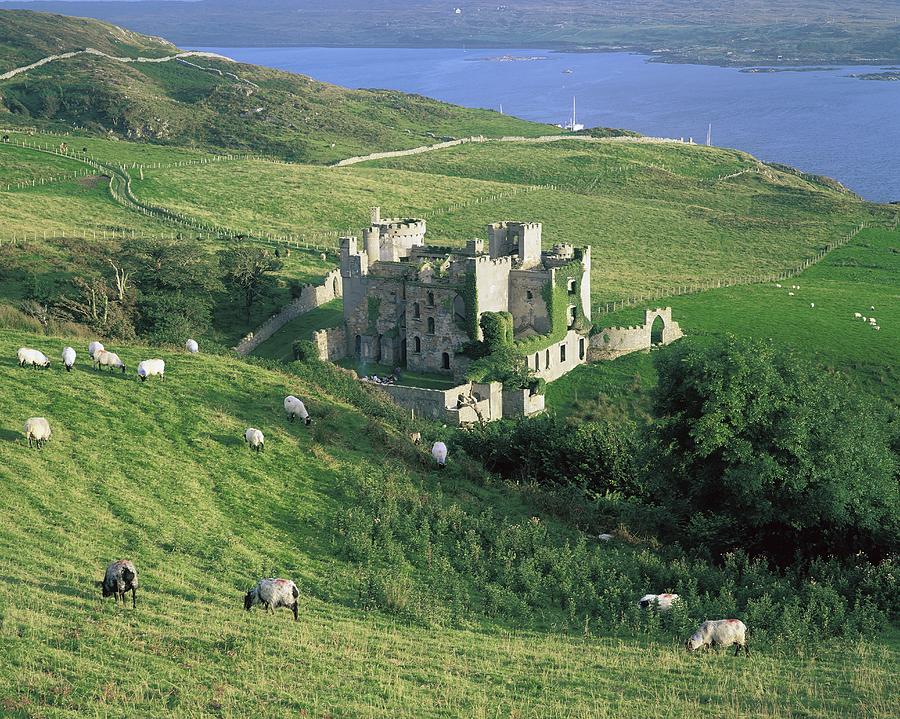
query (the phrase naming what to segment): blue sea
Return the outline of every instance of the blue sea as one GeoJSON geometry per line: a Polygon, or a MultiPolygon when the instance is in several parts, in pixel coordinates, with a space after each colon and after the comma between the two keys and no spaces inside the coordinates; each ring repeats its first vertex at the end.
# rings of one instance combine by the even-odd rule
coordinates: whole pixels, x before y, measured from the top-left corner
{"type": "Polygon", "coordinates": [[[421,94],[465,106],[495,109],[526,119],[556,124],[570,120],[574,96],[578,123],[626,128],[646,134],[705,142],[710,123],[712,144],[746,150],[763,160],[788,164],[809,172],[831,176],[868,199],[881,202],[900,201],[900,82],[868,81],[850,77],[851,73],[880,72],[883,67],[819,68],[811,71],[759,72],[700,65],[654,63],[644,56],[625,53],[593,53],[575,54],[526,49],[243,48],[195,48],[216,51],[240,61],[309,75],[316,79],[354,88],[388,88],[421,94]]]}

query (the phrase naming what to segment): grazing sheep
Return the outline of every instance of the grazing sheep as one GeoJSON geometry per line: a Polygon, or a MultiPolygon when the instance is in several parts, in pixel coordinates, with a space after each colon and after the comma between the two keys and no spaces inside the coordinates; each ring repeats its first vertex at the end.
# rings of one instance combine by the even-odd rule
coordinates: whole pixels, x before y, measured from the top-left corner
{"type": "Polygon", "coordinates": [[[788,296],[794,296],[794,292],[788,292],[788,296]]]}
{"type": "Polygon", "coordinates": [[[62,358],[65,368],[67,372],[71,371],[71,370],[75,363],[76,359],[76,354],[75,350],[71,347],[65,347],[62,353],[62,358]]]}
{"type": "Polygon", "coordinates": [[[114,368],[120,368],[123,375],[126,371],[126,366],[116,353],[115,353],[102,349],[95,353],[93,365],[95,369],[99,370],[101,366],[106,366],[111,370],[114,368]]]}
{"type": "Polygon", "coordinates": [[[878,323],[877,322],[876,318],[872,317],[870,317],[868,318],[868,322],[870,325],[874,325],[878,323]]]}
{"type": "Polygon", "coordinates": [[[28,441],[29,448],[35,446],[39,449],[43,448],[43,445],[51,439],[52,433],[49,423],[44,417],[32,417],[27,420],[24,426],[24,432],[28,441]]]}
{"type": "Polygon", "coordinates": [[[870,310],[873,311],[875,310],[875,307],[874,306],[870,306],[870,310]]]}
{"type": "Polygon", "coordinates": [[[121,598],[124,607],[126,593],[131,590],[132,596],[132,607],[136,609],[136,589],[138,585],[137,571],[133,563],[129,560],[119,560],[109,564],[106,570],[104,579],[95,583],[102,589],[102,597],[113,595],[116,599],[116,603],[121,598]]]}
{"type": "Polygon", "coordinates": [[[853,317],[858,319],[863,317],[862,316],[860,312],[855,312],[853,317]]]}
{"type": "Polygon", "coordinates": [[[29,366],[34,367],[49,367],[51,361],[42,352],[33,349],[22,347],[17,352],[18,365],[21,367],[29,366]]]}
{"type": "Polygon", "coordinates": [[[158,375],[163,381],[165,376],[165,362],[161,359],[142,360],[138,365],[137,374],[139,378],[143,383],[149,377],[158,375]]]}
{"type": "Polygon", "coordinates": [[[862,317],[863,322],[867,322],[868,320],[869,319],[865,316],[862,317]]]}
{"type": "Polygon", "coordinates": [[[432,450],[432,455],[437,463],[439,468],[444,468],[446,465],[448,451],[445,443],[441,441],[438,441],[434,443],[432,450]]]}
{"type": "Polygon", "coordinates": [[[103,344],[98,341],[92,341],[88,347],[88,353],[91,359],[94,360],[97,353],[105,349],[103,344]]]}
{"type": "Polygon", "coordinates": [[[614,535],[610,533],[603,533],[598,535],[598,540],[605,542],[607,542],[611,541],[614,537],[614,535]]]}
{"type": "Polygon", "coordinates": [[[638,604],[640,608],[645,609],[650,607],[655,603],[660,611],[669,610],[674,602],[679,601],[679,595],[670,593],[664,593],[660,594],[646,594],[639,600],[638,604]]]}
{"type": "Polygon", "coordinates": [[[421,432],[418,431],[410,433],[409,437],[411,442],[415,445],[419,445],[422,439],[421,432]]]}
{"type": "Polygon", "coordinates": [[[244,600],[244,608],[248,611],[256,604],[261,604],[274,615],[275,608],[286,607],[292,610],[296,622],[298,618],[298,602],[299,592],[294,582],[290,580],[277,578],[261,579],[253,588],[246,593],[244,600]]]}
{"type": "Polygon", "coordinates": [[[312,420],[302,401],[293,395],[289,395],[284,400],[284,408],[289,418],[290,422],[294,422],[295,418],[298,417],[305,421],[306,426],[311,424],[312,420]]]}
{"type": "Polygon", "coordinates": [[[810,308],[815,308],[815,303],[810,303],[810,308]]]}
{"type": "Polygon", "coordinates": [[[264,446],[264,435],[260,430],[251,427],[247,429],[243,437],[250,447],[251,451],[255,450],[257,454],[263,450],[264,446]]]}
{"type": "Polygon", "coordinates": [[[777,283],[775,284],[776,288],[782,288],[782,285],[777,283]]]}
{"type": "Polygon", "coordinates": [[[876,330],[880,330],[880,326],[879,325],[875,325],[874,328],[876,330]]]}
{"type": "Polygon", "coordinates": [[[198,353],[199,349],[198,343],[192,339],[188,339],[185,344],[185,348],[188,353],[198,353]]]}
{"type": "Polygon", "coordinates": [[[735,657],[739,654],[742,647],[747,657],[750,653],[746,637],[747,628],[742,621],[735,619],[724,619],[722,620],[708,620],[703,622],[688,640],[686,646],[689,651],[695,651],[699,649],[714,646],[725,648],[735,644],[735,657]]]}

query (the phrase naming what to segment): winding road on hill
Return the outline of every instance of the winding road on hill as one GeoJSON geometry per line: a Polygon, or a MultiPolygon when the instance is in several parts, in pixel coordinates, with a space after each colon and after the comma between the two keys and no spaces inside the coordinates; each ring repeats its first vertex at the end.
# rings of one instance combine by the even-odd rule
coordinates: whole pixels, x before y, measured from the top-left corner
{"type": "Polygon", "coordinates": [[[31,64],[10,70],[0,75],[0,81],[10,79],[18,75],[32,70],[53,62],[69,59],[82,55],[90,55],[102,57],[114,61],[124,63],[161,63],[182,60],[189,57],[198,57],[236,62],[230,58],[216,53],[200,51],[187,51],[168,56],[156,58],[140,57],[120,57],[111,55],[90,47],[85,49],[45,57],[31,64]]]}

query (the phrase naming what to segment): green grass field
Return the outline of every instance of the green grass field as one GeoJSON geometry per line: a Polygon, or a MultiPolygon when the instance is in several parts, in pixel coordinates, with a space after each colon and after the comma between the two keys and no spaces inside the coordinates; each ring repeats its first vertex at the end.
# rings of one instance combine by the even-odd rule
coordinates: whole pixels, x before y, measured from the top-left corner
{"type": "MultiPolygon", "coordinates": [[[[896,404],[900,395],[900,298],[897,279],[900,275],[900,231],[874,228],[863,231],[851,244],[833,251],[824,260],[792,279],[783,281],[780,289],[771,284],[725,288],[660,300],[652,306],[672,306],[673,315],[687,335],[703,342],[727,334],[770,338],[785,346],[795,348],[824,366],[845,372],[865,389],[896,404]],[[879,331],[853,316],[855,312],[877,318],[879,331]]],[[[640,354],[581,367],[548,387],[548,405],[565,414],[581,411],[592,405],[598,412],[612,398],[614,402],[626,402],[634,387],[646,389],[655,385],[655,374],[648,354],[640,354]]],[[[595,318],[595,328],[634,325],[643,322],[643,307],[635,307],[595,318]]]]}
{"type": "Polygon", "coordinates": [[[258,357],[288,362],[293,360],[293,351],[292,346],[295,340],[302,339],[309,339],[311,333],[315,330],[339,325],[343,320],[343,304],[341,300],[336,299],[300,316],[286,324],[271,337],[256,348],[251,354],[258,357]]]}
{"type": "MultiPolygon", "coordinates": [[[[0,672],[0,709],[8,717],[113,716],[126,705],[141,716],[235,717],[284,711],[331,717],[496,717],[564,717],[723,716],[893,717],[897,690],[898,638],[891,632],[875,643],[811,647],[798,653],[757,645],[750,661],[720,653],[689,657],[678,641],[607,635],[552,620],[549,625],[507,627],[473,613],[465,626],[428,626],[357,607],[354,569],[336,549],[335,525],[345,487],[363,472],[407,474],[425,498],[438,492],[465,512],[481,512],[487,503],[508,522],[524,522],[539,510],[513,488],[477,486],[455,471],[437,476],[396,433],[304,378],[226,358],[128,346],[118,347],[130,373],[94,373],[81,361],[72,373],[19,369],[13,361],[16,346],[38,345],[54,358],[67,339],[0,331],[0,396],[5,410],[0,430],[0,478],[5,492],[0,514],[0,632],[6,660],[0,672]],[[260,575],[291,575],[302,587],[300,622],[281,609],[274,617],[242,610],[242,594],[260,575]],[[109,560],[132,557],[142,573],[136,612],[102,600],[93,584],[109,560]],[[55,435],[44,451],[28,450],[20,431],[25,417],[40,414],[50,418],[55,435]],[[316,421],[310,428],[285,422],[280,401],[288,391],[305,398],[316,421]],[[133,374],[136,361],[152,354],[168,360],[166,382],[137,383],[133,374]],[[265,430],[266,452],[253,456],[240,438],[249,424],[265,430]]],[[[547,519],[554,527],[549,541],[562,542],[572,531],[547,519]]]]}

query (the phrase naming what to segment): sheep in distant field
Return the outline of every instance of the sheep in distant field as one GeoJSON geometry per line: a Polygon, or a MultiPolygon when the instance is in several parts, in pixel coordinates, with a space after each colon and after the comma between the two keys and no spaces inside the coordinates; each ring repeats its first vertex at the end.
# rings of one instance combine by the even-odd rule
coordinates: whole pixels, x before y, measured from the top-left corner
{"type": "Polygon", "coordinates": [[[277,578],[261,579],[253,588],[246,593],[244,600],[244,608],[248,611],[256,604],[261,604],[274,615],[276,608],[286,607],[292,610],[296,622],[298,618],[298,602],[299,592],[295,583],[290,580],[277,578]]]}
{"type": "Polygon", "coordinates": [[[788,292],[788,296],[794,296],[795,293],[793,292],[788,292]]]}
{"type": "Polygon", "coordinates": [[[260,453],[264,448],[264,435],[260,430],[251,427],[247,429],[244,435],[244,439],[248,444],[251,450],[260,453]]]}
{"type": "Polygon", "coordinates": [[[713,646],[725,648],[735,644],[735,656],[738,656],[742,647],[747,657],[750,653],[746,637],[747,628],[742,621],[735,619],[724,619],[722,620],[710,620],[704,621],[687,641],[687,650],[692,651],[713,646]]]}
{"type": "Polygon", "coordinates": [[[810,303],[810,308],[815,308],[815,303],[810,302],[812,303],[810,303]]]}
{"type": "Polygon", "coordinates": [[[136,589],[138,585],[137,571],[133,563],[128,560],[119,560],[109,564],[106,570],[104,579],[95,583],[102,589],[102,597],[114,596],[117,604],[120,597],[124,606],[126,593],[131,590],[132,596],[132,607],[136,609],[136,589]]]}
{"type": "Polygon", "coordinates": [[[853,317],[857,319],[862,318],[862,316],[860,312],[855,312],[853,317]]]}
{"type": "Polygon", "coordinates": [[[76,354],[75,350],[71,347],[65,347],[62,353],[62,358],[65,368],[67,372],[71,370],[75,363],[76,359],[76,354]]]}
{"type": "Polygon", "coordinates": [[[415,445],[419,445],[422,439],[420,430],[415,432],[411,432],[409,436],[411,442],[415,445]]]}
{"type": "Polygon", "coordinates": [[[880,326],[878,325],[876,325],[872,328],[875,330],[880,330],[880,326]]]}
{"type": "Polygon", "coordinates": [[[875,307],[874,306],[870,306],[870,310],[873,311],[875,310],[875,307]]]}
{"type": "Polygon", "coordinates": [[[158,375],[163,381],[165,376],[165,362],[161,359],[142,360],[138,365],[137,374],[139,378],[143,383],[149,377],[158,375]]]}
{"type": "Polygon", "coordinates": [[[199,348],[198,343],[192,339],[188,339],[185,344],[185,348],[188,353],[199,353],[199,348]]]}
{"type": "Polygon", "coordinates": [[[29,366],[34,367],[49,367],[50,361],[48,357],[38,350],[22,347],[17,352],[18,365],[21,367],[29,366]]]}
{"type": "Polygon", "coordinates": [[[867,322],[868,320],[869,319],[865,316],[862,317],[863,322],[867,322]]]}
{"type": "Polygon", "coordinates": [[[868,318],[868,322],[870,325],[874,325],[878,323],[877,322],[876,318],[872,317],[870,317],[868,318]]]}
{"type": "Polygon", "coordinates": [[[446,465],[448,451],[445,443],[441,441],[438,441],[434,443],[432,450],[432,455],[440,468],[444,468],[446,465]]]}
{"type": "Polygon", "coordinates": [[[35,446],[39,449],[43,448],[44,444],[51,439],[52,433],[49,423],[44,417],[32,417],[25,422],[24,429],[24,433],[28,441],[29,448],[35,446]]]}
{"type": "Polygon", "coordinates": [[[95,369],[98,370],[103,366],[107,367],[111,370],[114,368],[120,368],[123,374],[126,372],[126,366],[116,353],[101,349],[94,356],[94,360],[93,364],[95,369]]]}
{"type": "Polygon", "coordinates": [[[97,353],[105,349],[103,344],[98,341],[92,341],[88,347],[88,353],[91,359],[94,360],[97,353]]]}
{"type": "Polygon", "coordinates": [[[326,261],[327,259],[327,255],[324,253],[323,252],[320,256],[320,258],[322,261],[326,261]]]}
{"type": "Polygon", "coordinates": [[[679,595],[670,593],[663,593],[661,594],[646,594],[639,600],[638,604],[640,608],[645,609],[650,607],[656,602],[660,611],[671,609],[672,604],[680,600],[679,595]]]}
{"type": "Polygon", "coordinates": [[[294,422],[295,418],[299,417],[300,419],[304,420],[306,425],[311,424],[312,420],[302,401],[293,395],[289,395],[284,400],[284,408],[288,416],[290,422],[294,422]]]}
{"type": "Polygon", "coordinates": [[[782,285],[777,283],[775,284],[776,288],[782,288],[782,285]]]}

